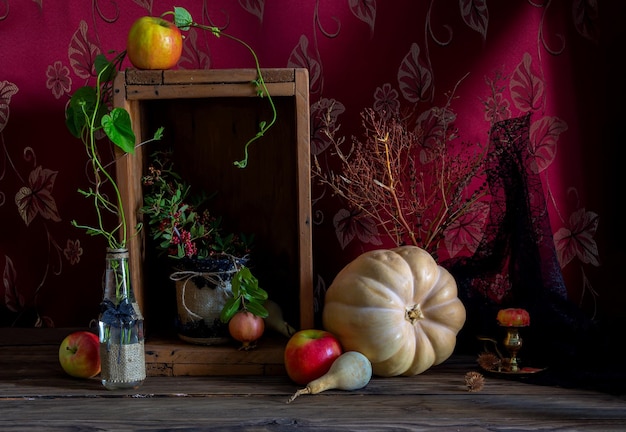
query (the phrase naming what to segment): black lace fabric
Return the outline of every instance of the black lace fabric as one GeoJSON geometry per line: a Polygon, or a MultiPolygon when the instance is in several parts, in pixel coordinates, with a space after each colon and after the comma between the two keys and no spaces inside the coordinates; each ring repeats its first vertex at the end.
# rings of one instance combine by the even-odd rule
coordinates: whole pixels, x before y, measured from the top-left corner
{"type": "Polygon", "coordinates": [[[496,316],[499,309],[510,307],[527,309],[531,318],[531,325],[521,331],[524,343],[520,356],[525,366],[566,368],[589,366],[605,354],[604,334],[597,325],[569,300],[556,253],[542,183],[539,175],[534,169],[529,136],[530,114],[496,123],[490,131],[490,145],[486,169],[491,202],[489,215],[483,239],[473,256],[441,262],[456,278],[459,289],[459,296],[467,308],[467,323],[459,335],[457,350],[477,354],[485,350],[484,343],[478,337],[488,337],[502,341],[504,330],[497,325],[496,316]],[[506,282],[508,289],[501,297],[494,296],[490,287],[506,282]]]}

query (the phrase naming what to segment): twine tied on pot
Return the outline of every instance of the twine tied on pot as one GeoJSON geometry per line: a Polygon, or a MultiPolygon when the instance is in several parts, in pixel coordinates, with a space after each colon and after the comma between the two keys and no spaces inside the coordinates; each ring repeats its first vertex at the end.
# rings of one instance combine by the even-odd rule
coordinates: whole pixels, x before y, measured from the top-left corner
{"type": "Polygon", "coordinates": [[[180,304],[190,319],[199,320],[206,318],[195,311],[201,311],[206,314],[207,306],[220,311],[228,297],[232,296],[231,286],[230,282],[233,276],[240,268],[245,259],[238,258],[228,255],[223,259],[217,260],[213,262],[205,262],[198,265],[199,269],[193,270],[182,270],[176,271],[170,274],[170,279],[176,282],[180,304]],[[207,284],[209,290],[206,295],[199,296],[193,293],[189,300],[195,304],[188,304],[185,294],[188,282],[192,282],[192,287],[201,291],[207,284]],[[211,292],[215,294],[207,294],[211,292]]]}

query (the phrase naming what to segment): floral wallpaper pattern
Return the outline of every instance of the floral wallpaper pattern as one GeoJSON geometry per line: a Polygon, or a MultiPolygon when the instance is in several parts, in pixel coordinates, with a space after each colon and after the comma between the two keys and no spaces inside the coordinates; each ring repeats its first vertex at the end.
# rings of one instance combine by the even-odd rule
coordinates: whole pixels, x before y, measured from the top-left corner
{"type": "MultiPolygon", "coordinates": [[[[450,149],[477,152],[487,146],[489,130],[498,121],[531,114],[530,139],[535,171],[542,180],[558,258],[571,298],[591,316],[623,316],[623,289],[609,283],[619,271],[621,230],[612,227],[614,206],[596,193],[611,182],[606,178],[615,161],[603,159],[601,150],[613,145],[616,134],[610,121],[606,81],[612,66],[608,48],[618,46],[623,35],[618,21],[625,16],[619,2],[532,0],[489,2],[485,0],[392,0],[283,0],[204,0],[176,2],[189,10],[197,21],[217,26],[252,44],[263,67],[306,67],[310,73],[311,152],[325,172],[337,169],[339,162],[324,127],[330,127],[346,146],[363,138],[361,112],[370,109],[384,120],[401,117],[413,131],[420,131],[423,148],[418,158],[423,168],[435,159],[433,150],[444,134],[450,149]]],[[[96,0],[81,3],[4,0],[0,4],[0,269],[2,273],[0,326],[86,326],[97,314],[104,249],[102,243],[71,226],[70,221],[92,216],[77,191],[90,181],[81,145],[64,128],[64,110],[72,91],[94,80],[93,64],[96,54],[124,50],[126,32],[133,20],[145,14],[159,15],[175,6],[169,2],[146,0],[96,0]]],[[[394,244],[373,218],[363,217],[323,185],[313,183],[315,306],[319,313],[325,290],[338,270],[363,251],[394,244]]],[[[210,35],[192,30],[187,36],[178,69],[253,67],[246,53],[210,35]]],[[[481,201],[448,226],[428,250],[441,259],[471,255],[476,249],[488,211],[488,201],[481,201]]],[[[499,275],[486,286],[487,296],[498,301],[507,297],[506,275],[499,275]]],[[[425,212],[422,223],[433,217],[425,212]]]]}

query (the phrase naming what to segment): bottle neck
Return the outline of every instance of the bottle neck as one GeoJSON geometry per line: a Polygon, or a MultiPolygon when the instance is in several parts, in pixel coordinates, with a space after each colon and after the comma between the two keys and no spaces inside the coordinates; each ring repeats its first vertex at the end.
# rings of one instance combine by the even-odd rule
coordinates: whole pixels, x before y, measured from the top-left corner
{"type": "Polygon", "coordinates": [[[104,299],[111,301],[116,305],[121,303],[124,299],[134,303],[134,298],[130,283],[130,276],[128,260],[129,254],[127,249],[107,249],[106,260],[106,265],[104,283],[104,299]]]}

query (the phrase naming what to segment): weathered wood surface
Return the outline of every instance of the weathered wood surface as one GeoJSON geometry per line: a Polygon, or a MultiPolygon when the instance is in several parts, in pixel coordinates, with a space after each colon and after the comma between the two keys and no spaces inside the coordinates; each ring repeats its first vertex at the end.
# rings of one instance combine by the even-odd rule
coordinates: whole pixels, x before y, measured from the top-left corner
{"type": "Polygon", "coordinates": [[[484,388],[479,392],[468,392],[464,383],[464,373],[477,369],[472,358],[456,356],[416,377],[375,378],[363,389],[351,392],[333,390],[317,395],[303,395],[287,405],[288,398],[299,388],[284,375],[267,376],[149,377],[140,389],[130,392],[104,390],[97,378],[85,380],[71,378],[63,373],[58,363],[58,336],[49,338],[43,330],[42,338],[30,343],[19,331],[19,341],[8,341],[6,328],[0,331],[0,431],[131,431],[205,430],[220,431],[418,431],[438,430],[447,431],[626,431],[626,397],[585,390],[534,385],[514,380],[487,376],[484,388]]]}
{"type": "Polygon", "coordinates": [[[196,345],[183,342],[175,338],[153,338],[148,341],[146,347],[146,364],[148,376],[199,376],[222,375],[274,375],[285,374],[283,355],[286,342],[286,338],[280,335],[275,335],[268,331],[264,338],[257,343],[258,349],[247,351],[233,349],[242,345],[234,341],[230,344],[211,346],[196,345]]]}

